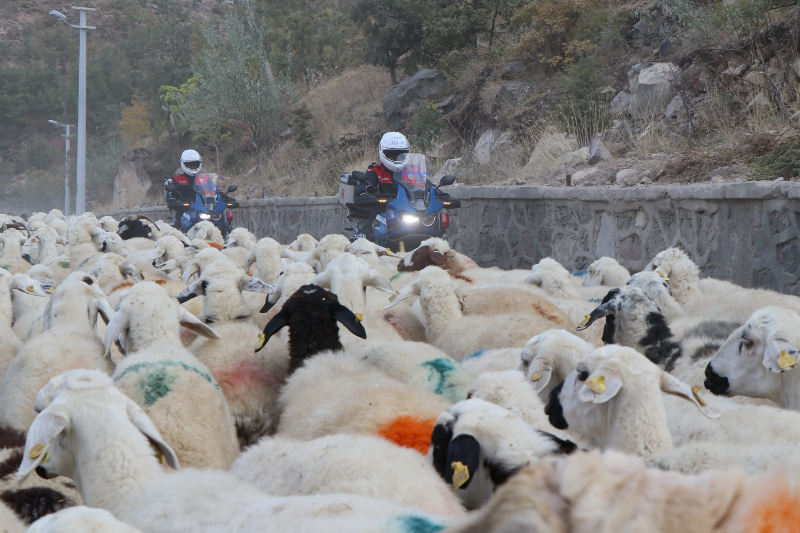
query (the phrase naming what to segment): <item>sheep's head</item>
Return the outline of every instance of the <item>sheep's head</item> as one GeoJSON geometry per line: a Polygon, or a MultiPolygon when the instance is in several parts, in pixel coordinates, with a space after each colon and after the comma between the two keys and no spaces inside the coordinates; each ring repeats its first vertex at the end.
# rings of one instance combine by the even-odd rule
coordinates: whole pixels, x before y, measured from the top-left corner
{"type": "Polygon", "coordinates": [[[153,235],[153,229],[150,224],[148,219],[146,219],[137,215],[131,215],[121,221],[116,232],[123,240],[128,240],[134,238],[139,238],[152,239],[153,235]]]}
{"type": "Polygon", "coordinates": [[[664,278],[672,278],[675,283],[682,283],[695,284],[699,279],[699,269],[684,251],[677,248],[669,248],[658,253],[644,269],[645,272],[656,272],[664,278]]]}
{"type": "Polygon", "coordinates": [[[291,357],[290,372],[302,365],[305,359],[321,351],[342,349],[339,337],[337,322],[343,325],[352,333],[361,338],[366,338],[366,332],[359,317],[340,303],[336,295],[316,285],[311,284],[301,286],[284,304],[280,312],[275,315],[266,326],[256,346],[255,352],[260,351],[274,334],[287,325],[290,330],[290,351],[291,357]]]}
{"type": "Polygon", "coordinates": [[[548,330],[530,339],[522,349],[520,370],[542,399],[546,400],[553,388],[563,381],[569,373],[573,371],[579,360],[596,349],[593,345],[564,330],[548,330]]]}
{"type": "Polygon", "coordinates": [[[434,467],[442,478],[451,486],[469,509],[478,508],[490,498],[495,488],[505,483],[524,466],[528,465],[549,454],[570,453],[578,448],[575,444],[538,430],[528,425],[517,415],[503,408],[480,399],[471,399],[457,403],[438,417],[431,438],[430,456],[434,467]]]}
{"type": "Polygon", "coordinates": [[[431,238],[422,242],[419,247],[406,254],[404,258],[398,263],[397,268],[398,272],[415,271],[420,271],[429,266],[438,266],[443,268],[455,257],[455,253],[444,239],[438,238],[431,238]]]}
{"type": "Polygon", "coordinates": [[[571,282],[571,274],[557,261],[549,257],[545,257],[536,264],[532,266],[531,273],[525,280],[526,283],[540,287],[551,295],[561,298],[575,298],[577,294],[572,287],[571,282]]]}
{"type": "Polygon", "coordinates": [[[123,353],[137,352],[152,344],[167,342],[180,343],[180,326],[206,338],[216,339],[220,336],[212,329],[186,310],[160,286],[152,282],[143,282],[132,286],[123,293],[117,304],[117,310],[107,327],[104,340],[106,357],[109,356],[112,344],[118,342],[123,353]],[[154,331],[160,332],[154,337],[154,331]]]}
{"type": "Polygon", "coordinates": [[[256,238],[249,230],[240,227],[232,230],[229,235],[227,240],[224,244],[224,248],[243,247],[251,250],[256,245],[256,238]]]}
{"type": "Polygon", "coordinates": [[[309,252],[314,250],[319,244],[317,240],[312,236],[305,233],[298,236],[293,242],[288,245],[288,249],[292,251],[303,252],[309,252]]]}
{"type": "Polygon", "coordinates": [[[89,428],[103,423],[112,411],[111,420],[118,432],[124,423],[128,427],[124,435],[115,433],[115,438],[124,438],[128,444],[136,445],[145,453],[153,453],[149,446],[155,446],[173,469],[180,468],[174,451],[166,443],[155,426],[142,409],[115,387],[110,377],[98,371],[78,369],[68,371],[54,378],[36,395],[35,408],[39,413],[27,433],[24,455],[16,477],[19,482],[23,481],[35,470],[39,476],[48,479],[63,475],[76,480],[79,466],[77,456],[80,446],[75,440],[78,436],[77,425],[84,428],[83,435],[87,434],[89,428]]]}
{"type": "Polygon", "coordinates": [[[339,255],[344,252],[347,247],[350,243],[348,239],[342,235],[336,234],[330,234],[322,238],[316,248],[310,254],[307,260],[310,264],[319,263],[319,265],[314,268],[319,272],[323,271],[331,261],[332,261],[339,255]]]}
{"type": "Polygon", "coordinates": [[[453,299],[458,302],[462,315],[465,310],[465,305],[464,296],[459,288],[448,273],[437,267],[433,266],[429,266],[419,272],[413,282],[402,289],[390,302],[384,309],[388,309],[406,299],[416,296],[432,299],[438,299],[442,302],[450,301],[453,299]]]}
{"type": "Polygon", "coordinates": [[[722,345],[707,366],[705,385],[712,393],[719,395],[738,395],[771,399],[783,407],[798,408],[795,403],[796,387],[793,380],[800,357],[800,317],[793,311],[770,305],[755,312],[743,326],[734,331],[722,345]]]}
{"type": "Polygon", "coordinates": [[[280,274],[276,286],[276,291],[272,294],[268,295],[264,305],[259,313],[266,313],[279,301],[284,294],[290,295],[297,291],[301,286],[310,284],[315,275],[315,271],[309,264],[303,263],[293,263],[285,267],[285,268],[280,274]]]}
{"type": "Polygon", "coordinates": [[[344,304],[355,312],[364,312],[366,305],[366,289],[370,286],[378,290],[392,294],[396,293],[389,280],[381,273],[371,268],[367,262],[349,253],[342,253],[329,263],[325,271],[316,276],[311,283],[330,290],[337,294],[344,304]]]}
{"type": "Polygon", "coordinates": [[[656,340],[661,340],[664,335],[671,336],[669,329],[666,325],[657,305],[644,294],[638,287],[624,286],[610,291],[604,298],[601,304],[588,314],[584,321],[576,330],[580,331],[586,329],[599,319],[606,316],[606,320],[602,340],[607,344],[615,344],[636,345],[640,339],[627,337],[630,325],[638,320],[639,324],[647,324],[647,328],[666,328],[666,331],[659,331],[656,340]]]}
{"type": "Polygon", "coordinates": [[[99,221],[100,227],[105,231],[115,233],[119,230],[119,222],[111,216],[103,216],[99,221]]]}
{"type": "Polygon", "coordinates": [[[618,421],[623,410],[636,408],[653,409],[657,405],[663,406],[658,390],[676,395],[694,403],[701,413],[710,418],[718,418],[719,415],[708,409],[704,402],[690,386],[671,375],[663,371],[641,354],[630,348],[619,346],[607,346],[598,349],[583,358],[562,383],[551,392],[550,399],[545,409],[553,426],[560,429],[571,429],[584,436],[597,439],[605,445],[609,439],[609,431],[618,421]]]}
{"type": "Polygon", "coordinates": [[[583,281],[582,285],[586,287],[591,286],[599,286],[604,285],[613,287],[617,287],[625,284],[630,277],[629,272],[613,258],[609,257],[602,257],[590,264],[587,270],[587,274],[583,281]]]}
{"type": "Polygon", "coordinates": [[[99,314],[106,324],[110,321],[114,311],[106,296],[99,287],[96,279],[83,272],[78,271],[72,273],[54,292],[44,310],[42,324],[43,332],[58,324],[78,324],[94,331],[97,317],[99,314]]]}
{"type": "Polygon", "coordinates": [[[110,252],[105,254],[99,259],[90,273],[100,281],[103,289],[107,291],[119,284],[127,282],[138,282],[144,279],[142,272],[138,270],[135,266],[124,258],[115,253],[110,252]]]}

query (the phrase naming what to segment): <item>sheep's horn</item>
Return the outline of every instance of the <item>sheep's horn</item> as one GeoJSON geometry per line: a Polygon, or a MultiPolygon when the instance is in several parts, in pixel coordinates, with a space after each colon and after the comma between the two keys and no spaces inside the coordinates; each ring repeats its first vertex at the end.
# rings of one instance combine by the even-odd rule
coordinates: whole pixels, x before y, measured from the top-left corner
{"type": "Polygon", "coordinates": [[[149,218],[143,215],[136,215],[138,219],[143,219],[148,221],[154,225],[158,231],[162,231],[156,222],[149,218]]]}
{"type": "Polygon", "coordinates": [[[581,331],[588,328],[590,326],[597,320],[606,316],[613,313],[613,308],[608,302],[599,306],[593,310],[590,314],[586,316],[584,322],[578,328],[577,326],[577,331],[581,331]]]}

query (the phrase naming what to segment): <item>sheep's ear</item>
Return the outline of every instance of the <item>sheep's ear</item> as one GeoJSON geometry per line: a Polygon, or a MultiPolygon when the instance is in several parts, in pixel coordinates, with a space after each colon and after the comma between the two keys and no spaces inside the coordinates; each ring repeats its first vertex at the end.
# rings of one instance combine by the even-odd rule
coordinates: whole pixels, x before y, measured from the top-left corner
{"type": "Polygon", "coordinates": [[[26,283],[24,280],[19,278],[15,276],[12,281],[11,288],[12,290],[16,290],[30,295],[43,297],[47,294],[35,285],[26,283]]]}
{"type": "Polygon", "coordinates": [[[274,293],[277,289],[274,285],[270,285],[265,283],[259,279],[244,275],[240,283],[240,288],[242,291],[259,292],[270,294],[274,293]]]}
{"type": "Polygon", "coordinates": [[[553,362],[546,359],[540,358],[536,358],[531,362],[529,370],[528,376],[536,392],[539,393],[546,387],[551,379],[553,371],[553,362]]]}
{"type": "Polygon", "coordinates": [[[454,419],[450,413],[444,412],[438,419],[432,433],[429,454],[432,460],[432,464],[439,475],[446,480],[446,474],[447,458],[449,443],[452,438],[452,423],[454,423],[454,419]]]}
{"type": "Polygon", "coordinates": [[[452,489],[467,489],[470,484],[480,465],[480,454],[481,450],[480,445],[476,439],[470,435],[463,434],[456,437],[449,442],[445,470],[445,481],[452,484],[452,489]]]}
{"type": "Polygon", "coordinates": [[[104,337],[104,353],[105,357],[110,358],[111,347],[116,340],[126,331],[129,326],[129,318],[125,312],[116,312],[108,323],[104,337]]]}
{"type": "Polygon", "coordinates": [[[43,332],[48,330],[50,326],[50,317],[52,306],[53,298],[51,297],[45,306],[42,317],[42,330],[43,332]]]}
{"type": "Polygon", "coordinates": [[[105,298],[92,299],[92,313],[95,314],[95,322],[96,320],[96,315],[99,314],[104,322],[108,324],[112,318],[115,312],[109,301],[105,298]]]}
{"type": "Polygon", "coordinates": [[[288,318],[289,317],[285,310],[281,310],[268,322],[259,338],[259,342],[256,347],[255,352],[259,352],[268,342],[271,337],[272,336],[281,329],[289,324],[288,318]]]}
{"type": "Polygon", "coordinates": [[[447,256],[445,252],[444,255],[441,251],[430,248],[430,258],[434,265],[441,265],[447,261],[447,256]]]}
{"type": "Polygon", "coordinates": [[[219,339],[220,337],[216,331],[204,323],[184,308],[180,306],[179,317],[179,322],[181,326],[200,336],[211,339],[219,339]]]}
{"type": "Polygon", "coordinates": [[[339,308],[334,313],[333,317],[347,328],[353,334],[363,339],[367,338],[366,332],[361,322],[361,318],[352,313],[352,311],[346,307],[340,304],[339,308]]]}
{"type": "Polygon", "coordinates": [[[593,375],[586,379],[580,387],[578,394],[579,399],[586,403],[592,403],[599,404],[606,403],[617,395],[623,386],[623,382],[620,376],[614,372],[609,370],[604,370],[603,372],[593,375]]]}
{"type": "Polygon", "coordinates": [[[465,296],[458,287],[455,287],[454,292],[459,303],[462,314],[466,312],[466,309],[465,296]]]}
{"type": "Polygon", "coordinates": [[[249,255],[247,257],[242,267],[245,273],[249,272],[251,266],[256,262],[256,258],[255,251],[251,251],[249,255]]]}
{"type": "Polygon", "coordinates": [[[182,274],[182,279],[184,283],[189,283],[189,281],[195,274],[200,275],[200,266],[196,262],[192,262],[186,269],[182,274]]]}
{"type": "Polygon", "coordinates": [[[70,425],[69,415],[66,410],[53,407],[48,407],[38,415],[28,430],[23,458],[16,477],[20,483],[24,481],[28,475],[49,458],[49,451],[53,446],[58,438],[70,425]]]}
{"type": "Polygon", "coordinates": [[[143,281],[144,279],[143,275],[131,262],[125,261],[127,262],[122,263],[119,270],[126,278],[129,277],[136,281],[143,281]]]}
{"type": "Polygon", "coordinates": [[[331,280],[330,279],[330,272],[326,271],[322,271],[324,272],[319,273],[312,279],[310,283],[321,287],[326,289],[330,289],[331,280]]]}
{"type": "Polygon", "coordinates": [[[798,349],[791,343],[783,339],[769,339],[766,344],[765,350],[762,363],[764,367],[776,373],[781,373],[785,371],[794,369],[798,363],[798,349]]]}
{"type": "Polygon", "coordinates": [[[176,470],[180,468],[178,460],[176,455],[172,448],[165,442],[157,428],[142,409],[131,399],[125,397],[127,406],[127,413],[130,420],[137,429],[147,437],[152,444],[156,446],[169,466],[176,470]]]}
{"type": "Polygon", "coordinates": [[[178,302],[181,304],[194,298],[200,295],[204,295],[207,282],[204,280],[198,280],[190,285],[180,293],[177,297],[178,302]]]}
{"type": "Polygon", "coordinates": [[[390,280],[376,270],[370,269],[366,274],[364,280],[365,285],[371,286],[381,291],[392,294],[396,293],[392,286],[390,280]]]}
{"type": "Polygon", "coordinates": [[[584,322],[580,326],[576,328],[577,331],[581,331],[586,329],[592,325],[598,319],[608,316],[614,312],[614,307],[612,302],[606,302],[595,308],[590,314],[585,317],[584,322]]]}
{"type": "Polygon", "coordinates": [[[533,272],[527,277],[526,277],[524,281],[525,283],[537,286],[541,286],[542,282],[542,278],[541,274],[537,271],[538,272],[533,272]]]}
{"type": "Polygon", "coordinates": [[[384,309],[388,309],[396,305],[401,301],[411,297],[419,295],[419,287],[413,282],[404,288],[394,297],[390,298],[390,302],[386,305],[384,309]]]}
{"type": "Polygon", "coordinates": [[[195,233],[195,237],[200,239],[205,241],[208,234],[207,228],[203,227],[202,228],[201,228],[195,233]]]}
{"type": "Polygon", "coordinates": [[[277,291],[267,296],[264,304],[258,313],[267,313],[276,304],[280,297],[279,291],[275,290],[277,291]],[[271,301],[271,298],[274,298],[274,301],[271,301]]]}
{"type": "Polygon", "coordinates": [[[688,384],[665,372],[661,372],[661,380],[660,387],[663,392],[679,396],[694,403],[700,412],[707,417],[714,419],[720,418],[720,415],[709,408],[699,394],[700,387],[691,388],[688,384]]]}
{"type": "Polygon", "coordinates": [[[178,267],[178,263],[175,259],[171,259],[167,261],[156,267],[158,269],[157,270],[161,271],[172,270],[178,267]]]}
{"type": "Polygon", "coordinates": [[[318,259],[313,259],[306,262],[313,268],[314,272],[318,274],[324,271],[321,263],[318,259]]]}

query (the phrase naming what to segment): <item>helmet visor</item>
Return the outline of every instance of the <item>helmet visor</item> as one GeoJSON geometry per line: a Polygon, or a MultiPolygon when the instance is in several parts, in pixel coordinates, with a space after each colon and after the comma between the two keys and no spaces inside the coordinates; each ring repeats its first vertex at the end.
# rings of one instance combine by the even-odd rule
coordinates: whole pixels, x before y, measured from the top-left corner
{"type": "Polygon", "coordinates": [[[201,165],[201,161],[187,161],[183,163],[186,168],[190,170],[197,170],[199,169],[201,165]]]}
{"type": "Polygon", "coordinates": [[[383,151],[384,156],[390,161],[397,163],[403,163],[408,160],[409,153],[409,149],[387,149],[383,151]]]}

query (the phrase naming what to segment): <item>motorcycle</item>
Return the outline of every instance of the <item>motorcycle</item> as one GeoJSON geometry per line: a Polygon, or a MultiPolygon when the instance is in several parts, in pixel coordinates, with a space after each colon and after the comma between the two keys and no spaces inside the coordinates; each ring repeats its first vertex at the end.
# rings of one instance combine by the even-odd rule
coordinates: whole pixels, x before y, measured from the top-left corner
{"type": "Polygon", "coordinates": [[[450,224],[449,210],[461,207],[460,201],[440,189],[444,186],[451,185],[457,179],[451,175],[443,176],[437,185],[430,181],[424,154],[411,153],[404,168],[393,173],[393,180],[397,185],[397,196],[381,195],[364,180],[364,172],[355,171],[341,175],[339,200],[347,209],[345,217],[350,227],[346,227],[345,232],[352,232],[351,241],[367,236],[361,230],[365,221],[373,225],[373,235],[368,238],[374,242],[395,252],[403,252],[417,248],[423,240],[433,237],[443,237],[450,224]],[[369,194],[362,194],[354,198],[355,188],[366,183],[369,194]]]}
{"type": "MultiPolygon", "coordinates": [[[[195,200],[191,204],[180,200],[168,202],[167,206],[172,209],[179,208],[188,208],[182,215],[180,220],[182,232],[187,233],[197,223],[204,220],[210,220],[221,232],[226,239],[233,219],[233,213],[227,209],[239,207],[239,203],[226,195],[234,192],[239,188],[235,185],[230,185],[224,194],[219,188],[214,177],[208,174],[199,174],[195,176],[193,189],[195,193],[195,200]]],[[[165,188],[175,192],[178,188],[169,183],[165,188]]]]}

